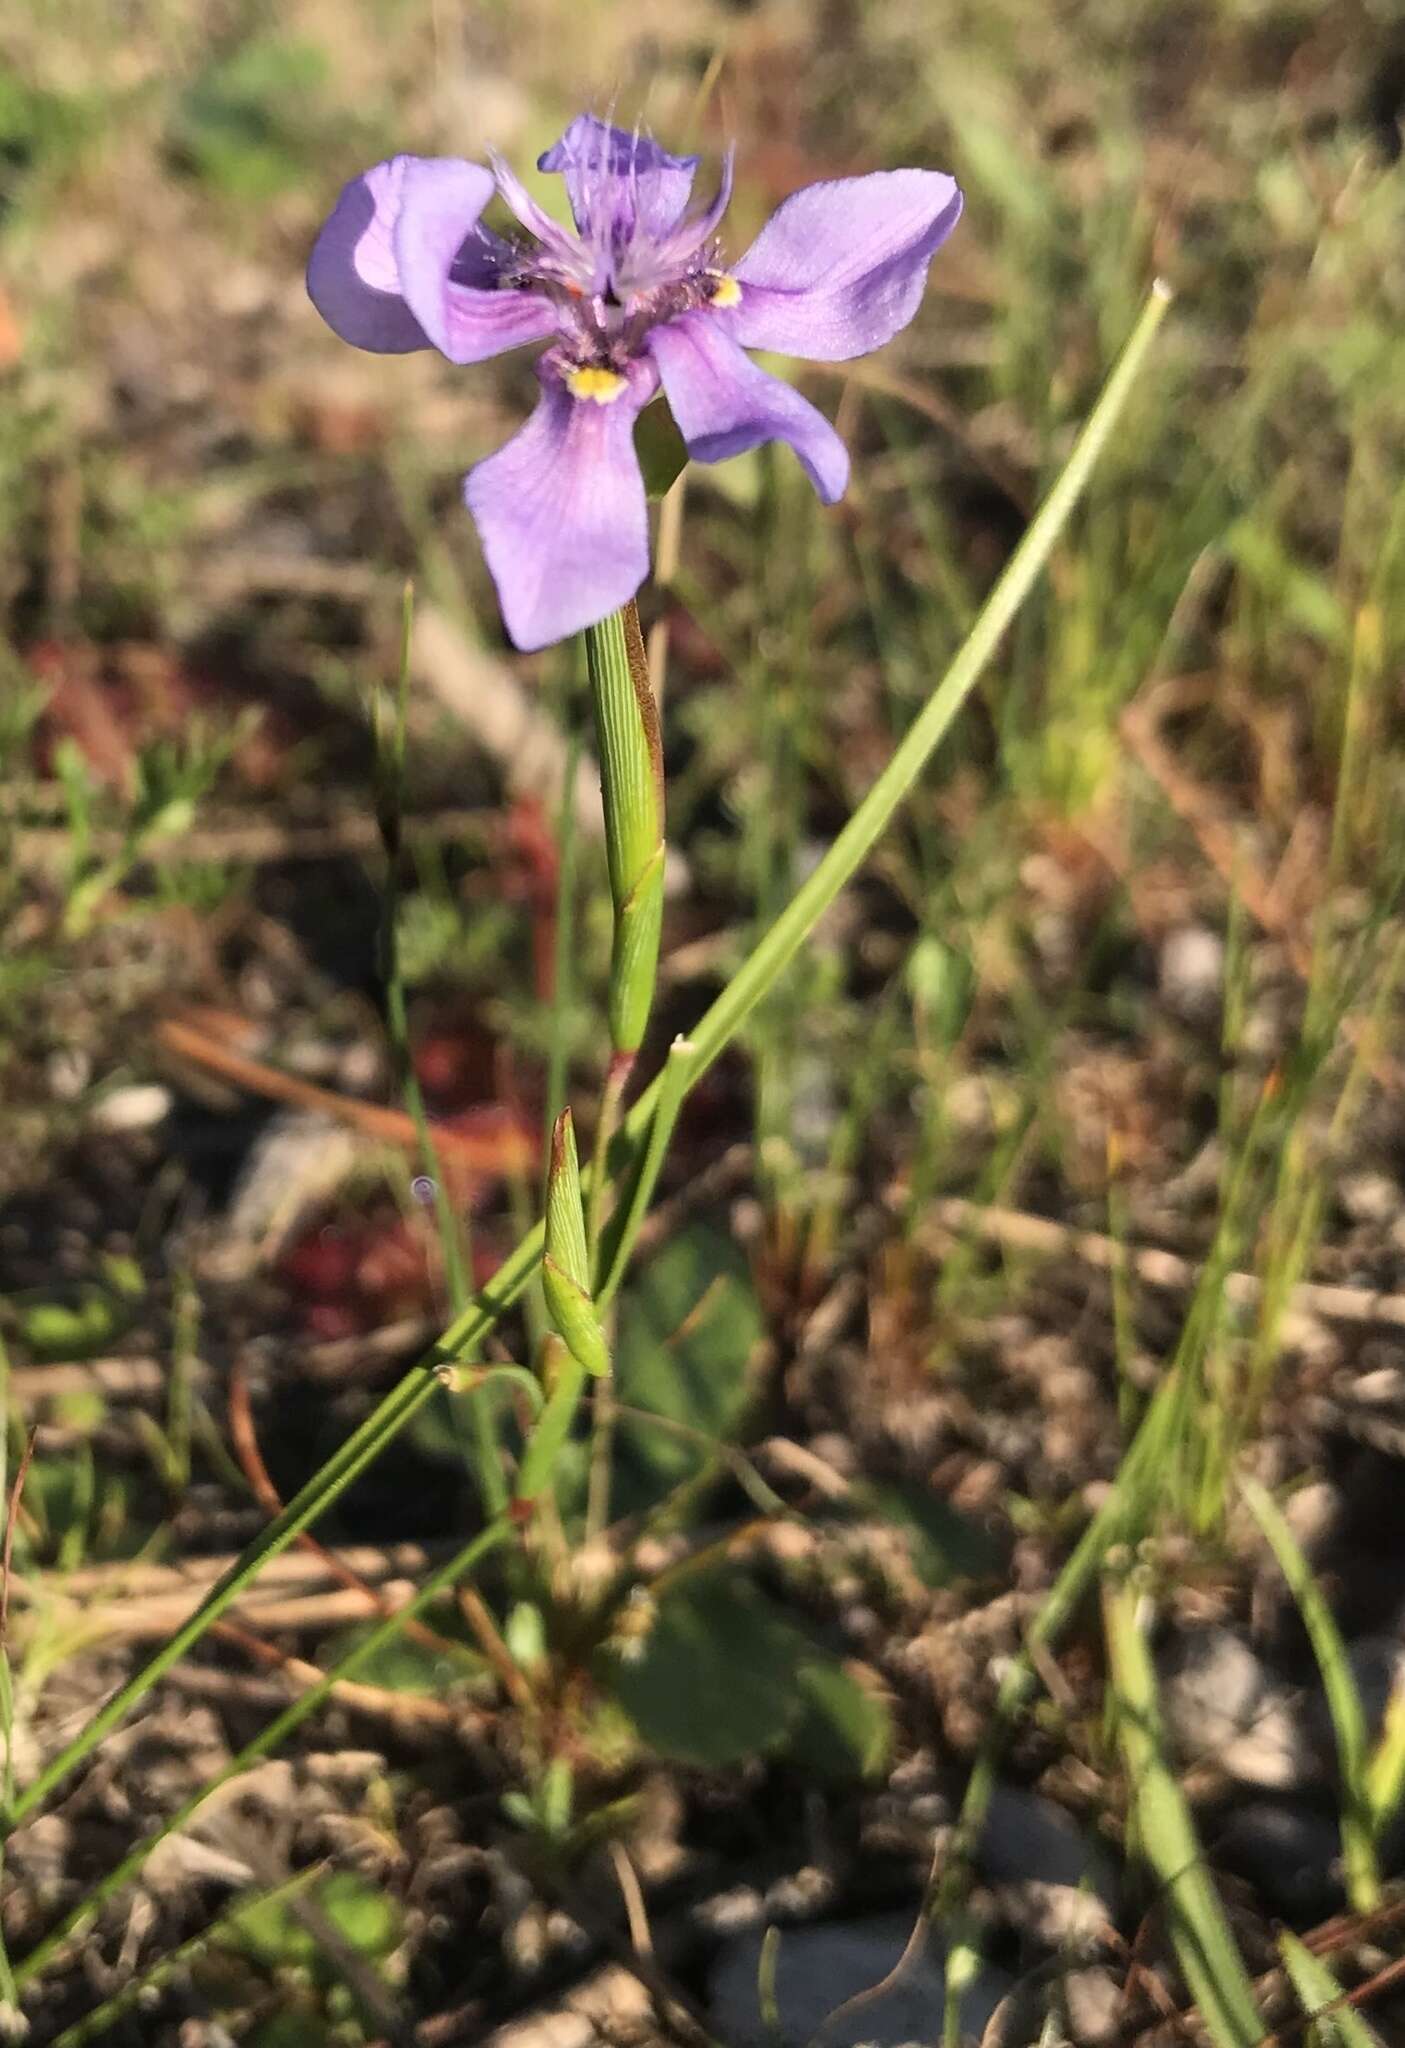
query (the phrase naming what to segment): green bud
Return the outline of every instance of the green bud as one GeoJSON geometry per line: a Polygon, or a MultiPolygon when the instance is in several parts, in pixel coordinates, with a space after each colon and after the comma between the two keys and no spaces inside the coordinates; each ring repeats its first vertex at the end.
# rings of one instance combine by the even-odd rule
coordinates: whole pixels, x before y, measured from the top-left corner
{"type": "Polygon", "coordinates": [[[573,1357],[590,1373],[598,1375],[609,1371],[609,1355],[590,1292],[589,1266],[579,1167],[571,1113],[566,1107],[554,1126],[546,1195],[545,1240],[542,1273],[543,1290],[552,1320],[573,1357]]]}

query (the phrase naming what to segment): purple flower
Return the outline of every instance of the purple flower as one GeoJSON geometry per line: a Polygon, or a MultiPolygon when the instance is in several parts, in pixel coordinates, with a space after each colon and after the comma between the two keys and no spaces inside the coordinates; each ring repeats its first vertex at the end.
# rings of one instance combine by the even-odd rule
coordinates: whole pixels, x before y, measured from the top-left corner
{"type": "Polygon", "coordinates": [[[932,255],[957,223],[963,199],[951,176],[914,168],[813,184],[784,201],[738,264],[724,268],[715,237],[731,191],[730,154],[715,198],[704,208],[689,205],[697,157],[673,157],[647,138],[580,115],[538,164],[563,176],[577,228],[573,234],[548,217],[500,159],[489,170],[462,160],[396,156],[347,184],[308,263],[308,291],[324,318],[341,337],[364,349],[391,354],[431,346],[456,363],[478,362],[528,342],[549,342],[536,367],[542,393],[528,425],[469,474],[464,487],[512,639],[524,650],[542,647],[604,617],[634,594],[648,572],[648,508],[632,432],[641,409],[662,390],[692,458],[712,463],[776,438],[792,445],[823,502],[835,502],[847,486],[848,456],[833,428],[807,400],[749,360],[747,347],[825,360],[850,358],[883,345],[915,315],[932,255]],[[480,217],[496,190],[527,235],[508,241],[482,226],[480,217]]]}

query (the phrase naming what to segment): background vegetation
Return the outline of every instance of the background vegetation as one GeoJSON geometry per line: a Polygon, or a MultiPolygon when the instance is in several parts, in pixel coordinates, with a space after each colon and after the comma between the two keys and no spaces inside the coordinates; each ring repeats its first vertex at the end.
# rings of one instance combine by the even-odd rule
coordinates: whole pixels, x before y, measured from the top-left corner
{"type": "MultiPolygon", "coordinates": [[[[1405,853],[1405,40],[1387,0],[830,1],[823,6],[435,0],[12,0],[0,24],[0,1269],[7,1364],[5,2005],[43,2042],[796,2041],[905,1957],[898,1980],[824,2039],[1405,2039],[1405,1498],[1398,884],[1405,853]],[[649,1068],[691,1027],[851,814],[950,660],[1059,468],[1158,272],[1178,301],[1050,567],[893,831],[683,1114],[618,1323],[612,1483],[583,1433],[542,1536],[461,1564],[484,1519],[470,1452],[484,1413],[518,1442],[520,1386],[444,1391],[73,1772],[41,1775],[502,1260],[539,1207],[540,1132],[551,1105],[599,1089],[610,918],[578,657],[506,650],[458,481],[523,415],[529,368],[357,356],[322,328],[301,290],[306,249],[344,178],[394,149],[532,159],[584,105],[739,158],[733,251],[786,192],[814,178],[912,162],[952,169],[968,197],[919,319],[881,359],[796,372],[856,453],[850,497],[824,514],[783,452],[691,474],[666,508],[644,614],[664,716],[672,876],[649,1068]],[[407,576],[415,588],[397,857],[377,825],[407,576]],[[384,976],[387,902],[409,1017],[401,1042],[384,976]],[[430,1111],[438,1161],[419,1156],[405,1068],[430,1111]]],[[[484,1357],[526,1358],[541,1312],[531,1294],[484,1357]]]]}

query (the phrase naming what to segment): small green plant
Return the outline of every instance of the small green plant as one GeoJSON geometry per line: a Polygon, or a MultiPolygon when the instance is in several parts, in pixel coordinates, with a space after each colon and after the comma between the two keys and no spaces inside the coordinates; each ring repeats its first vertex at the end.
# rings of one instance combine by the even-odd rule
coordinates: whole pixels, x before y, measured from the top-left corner
{"type": "Polygon", "coordinates": [[[168,840],[190,830],[199,801],[209,793],[229,759],[247,737],[258,716],[255,711],[222,733],[195,729],[182,741],[156,740],[140,750],[134,760],[132,791],[117,831],[119,846],[111,853],[97,851],[100,795],[81,752],[72,739],[61,739],[55,749],[55,767],[65,795],[70,847],[62,924],[65,935],[74,940],[88,931],[106,900],[168,840]]]}
{"type": "Polygon", "coordinates": [[[315,135],[331,132],[332,122],[323,99],[329,64],[326,51],[296,37],[274,33],[253,36],[213,59],[188,86],[173,112],[168,143],[174,162],[234,201],[251,205],[266,205],[298,183],[307,173],[315,135]]]}

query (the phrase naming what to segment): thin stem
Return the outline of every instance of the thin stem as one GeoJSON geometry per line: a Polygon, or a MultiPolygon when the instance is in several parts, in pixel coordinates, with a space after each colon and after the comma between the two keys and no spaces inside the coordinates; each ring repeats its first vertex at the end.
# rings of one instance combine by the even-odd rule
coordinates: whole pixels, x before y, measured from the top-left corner
{"type": "Polygon", "coordinates": [[[611,1303],[623,1279],[635,1243],[647,1213],[681,1106],[691,1080],[696,1048],[691,1040],[675,1039],[658,1084],[657,1107],[650,1122],[639,1167],[626,1204],[611,1220],[612,1230],[599,1244],[597,1270],[604,1270],[595,1293],[596,1311],[602,1315],[611,1303]]]}
{"type": "Polygon", "coordinates": [[[611,1144],[619,1127],[625,1094],[637,1057],[632,1053],[617,1053],[611,1058],[602,1093],[593,1140],[588,1192],[587,1227],[587,1244],[592,1274],[596,1271],[609,1187],[608,1158],[611,1144]]]}
{"type": "MultiPolygon", "coordinates": [[[[863,801],[762,942],[705,1014],[692,1035],[694,1055],[685,1080],[688,1088],[709,1068],[793,958],[810,931],[851,879],[952,725],[1054,547],[1123,409],[1170,303],[1169,290],[1158,282],[1062,474],[1001,575],[961,650],[863,801]]],[[[434,1369],[471,1355],[532,1280],[541,1255],[543,1234],[540,1222],[527,1232],[473,1304],[453,1322],[427,1357],[414,1367],[248,1548],[170,1639],[49,1764],[15,1804],[10,1827],[36,1809],[210,1627],[263,1567],[309,1527],[411,1419],[435,1389],[434,1369]]],[[[661,1074],[637,1099],[623,1122],[622,1136],[636,1158],[645,1149],[667,1078],[661,1074]]]]}
{"type": "MultiPolygon", "coordinates": [[[[423,1171],[431,1186],[451,1308],[454,1316],[462,1316],[472,1296],[462,1222],[452,1201],[415,1070],[409,1033],[407,1000],[398,939],[409,672],[414,600],[413,585],[407,581],[403,598],[401,645],[393,718],[388,725],[377,697],[375,722],[378,794],[377,814],[386,866],[380,941],[387,1024],[398,1090],[413,1121],[423,1171]]],[[[499,1513],[506,1504],[507,1492],[491,1401],[478,1400],[468,1410],[469,1440],[466,1451],[488,1512],[499,1513]]],[[[453,1409],[453,1420],[457,1428],[460,1411],[453,1409]]]]}
{"type": "Polygon", "coordinates": [[[192,1795],[154,1833],[136,1845],[14,1969],[14,1982],[21,1987],[35,1978],[55,1953],[96,1915],[104,1903],[137,1873],[160,1843],[183,1828],[211,1795],[276,1748],[328,1699],[336,1685],[354,1674],[399,1634],[407,1623],[511,1534],[511,1524],[502,1517],[484,1529],[425,1581],[411,1599],[371,1630],[338,1663],[270,1723],[192,1795]]]}
{"type": "Polygon", "coordinates": [[[239,1900],[209,1926],[158,1959],[141,1977],[129,1981],[110,1997],[63,2031],[50,2048],[83,2048],[106,2033],[137,2004],[145,2006],[188,1965],[205,1953],[222,1935],[235,1934],[244,1918],[288,1903],[327,1872],[327,1860],[320,1859],[275,1886],[239,1900]]]}
{"type": "Polygon", "coordinates": [[[603,1533],[609,1522],[611,1465],[617,1408],[612,1371],[596,1382],[591,1405],[590,1450],[584,1528],[585,1541],[588,1545],[603,1533]]]}
{"type": "Polygon", "coordinates": [[[567,751],[561,803],[557,821],[557,886],[554,913],[553,975],[545,1097],[544,1150],[549,1150],[550,1135],[566,1098],[566,1080],[570,1049],[569,1028],[574,992],[576,934],[573,928],[577,859],[575,791],[584,740],[578,728],[573,728],[567,751]]]}
{"type": "MultiPolygon", "coordinates": [[[[636,1060],[633,1052],[619,1052],[612,1056],[602,1094],[594,1136],[589,1181],[587,1220],[588,1259],[592,1280],[599,1269],[601,1240],[609,1188],[608,1160],[611,1144],[619,1125],[624,1097],[636,1060]]],[[[592,1402],[590,1455],[585,1522],[586,1542],[602,1532],[609,1519],[610,1466],[614,1428],[613,1363],[609,1372],[601,1377],[592,1402]]]]}
{"type": "Polygon", "coordinates": [[[584,1391],[587,1375],[585,1366],[561,1344],[553,1352],[555,1360],[555,1377],[541,1415],[526,1443],[517,1478],[517,1501],[530,1503],[547,1492],[559,1454],[567,1439],[584,1391]]]}

